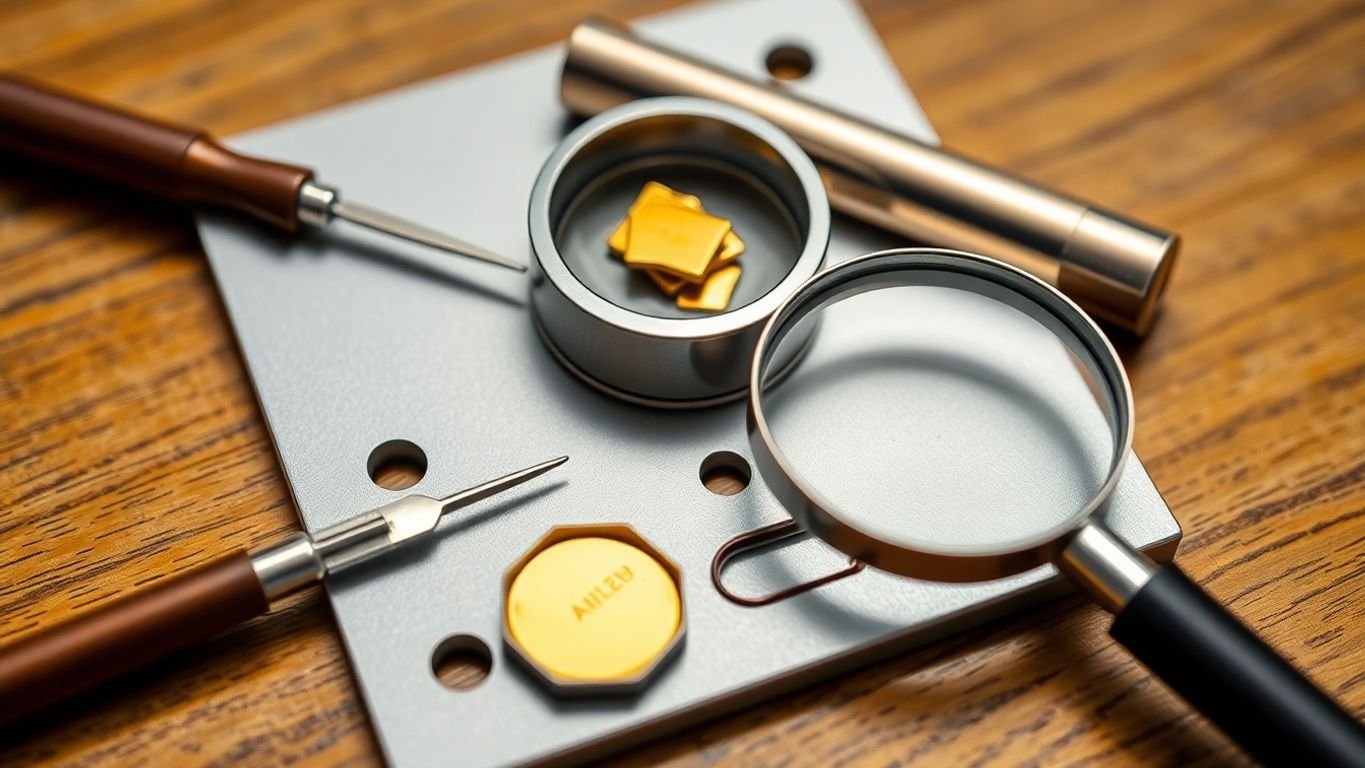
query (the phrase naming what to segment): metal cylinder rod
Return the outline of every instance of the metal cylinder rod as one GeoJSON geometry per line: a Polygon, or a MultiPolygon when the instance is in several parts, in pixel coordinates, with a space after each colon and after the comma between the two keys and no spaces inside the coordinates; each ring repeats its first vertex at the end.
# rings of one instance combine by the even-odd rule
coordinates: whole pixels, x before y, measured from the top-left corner
{"type": "Polygon", "coordinates": [[[817,161],[834,209],[924,243],[978,252],[1017,265],[1056,285],[1094,316],[1140,335],[1148,331],[1177,254],[1177,236],[1012,176],[999,170],[803,98],[781,84],[760,82],[641,38],[622,25],[591,19],[579,25],[570,36],[561,81],[561,99],[570,110],[587,116],[636,98],[681,94],[720,101],[750,110],[783,128],[817,161]]]}
{"type": "Polygon", "coordinates": [[[1057,567],[1079,585],[1105,609],[1117,614],[1134,598],[1157,572],[1157,566],[1147,557],[1126,544],[1099,523],[1092,521],[1081,527],[1064,548],[1057,562],[1057,567]]]}

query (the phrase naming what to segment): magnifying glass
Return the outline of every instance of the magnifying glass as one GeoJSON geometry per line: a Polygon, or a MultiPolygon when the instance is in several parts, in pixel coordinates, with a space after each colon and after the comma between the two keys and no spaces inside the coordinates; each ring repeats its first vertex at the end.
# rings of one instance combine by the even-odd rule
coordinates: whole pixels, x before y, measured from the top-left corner
{"type": "Polygon", "coordinates": [[[941,582],[987,582],[1051,563],[1115,617],[1109,634],[1257,759],[1270,764],[1361,765],[1365,760],[1365,729],[1171,564],[1158,566],[1104,526],[1105,509],[1120,484],[1132,440],[1132,394],[1122,364],[1106,338],[1088,316],[1056,289],[1020,270],[981,255],[938,249],[914,248],[867,254],[826,269],[801,286],[772,314],[758,342],[750,373],[748,428],[755,464],[768,487],[803,528],[851,558],[901,576],[941,582]],[[806,336],[792,331],[869,300],[875,321],[838,346],[849,354],[808,359],[786,376],[769,364],[784,357],[783,341],[806,336]],[[971,304],[970,343],[955,324],[963,301],[971,304]]]}

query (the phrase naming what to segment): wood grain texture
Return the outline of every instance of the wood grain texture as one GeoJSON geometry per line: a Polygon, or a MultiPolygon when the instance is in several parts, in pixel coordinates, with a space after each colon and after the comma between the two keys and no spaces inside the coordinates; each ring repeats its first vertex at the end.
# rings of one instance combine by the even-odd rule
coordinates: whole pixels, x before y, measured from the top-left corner
{"type": "MultiPolygon", "coordinates": [[[[1345,2],[1045,0],[867,0],[867,13],[948,143],[1031,177],[1183,233],[1187,245],[1154,334],[1125,350],[1137,393],[1137,450],[1187,531],[1179,560],[1189,572],[1358,715],[1365,715],[1365,4],[1345,2]]],[[[212,279],[185,212],[0,154],[0,643],[218,554],[272,540],[298,525],[212,279]]],[[[1073,599],[978,630],[636,750],[621,765],[1211,764],[1240,761],[1237,751],[1109,642],[1102,613],[1073,599]]],[[[228,135],[558,40],[591,9],[627,19],[676,4],[666,1],[420,0],[398,3],[252,0],[0,0],[0,66],[228,135]]],[[[200,648],[0,736],[0,763],[83,765],[374,764],[379,758],[326,605],[304,598],[200,648]]]]}

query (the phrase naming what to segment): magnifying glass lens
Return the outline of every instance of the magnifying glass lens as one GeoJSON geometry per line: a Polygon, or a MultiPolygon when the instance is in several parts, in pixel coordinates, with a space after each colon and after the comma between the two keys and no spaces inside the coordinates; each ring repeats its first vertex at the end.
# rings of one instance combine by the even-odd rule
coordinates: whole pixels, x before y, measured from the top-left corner
{"type": "Polygon", "coordinates": [[[1007,551],[1068,525],[1101,488],[1107,476],[1115,439],[1103,400],[1088,371],[1089,361],[1079,360],[1051,330],[1023,312],[992,297],[957,287],[907,285],[864,292],[827,305],[801,320],[823,324],[807,357],[786,377],[771,382],[761,393],[770,428],[794,472],[849,524],[882,541],[921,550],[951,553],[1007,551]]]}

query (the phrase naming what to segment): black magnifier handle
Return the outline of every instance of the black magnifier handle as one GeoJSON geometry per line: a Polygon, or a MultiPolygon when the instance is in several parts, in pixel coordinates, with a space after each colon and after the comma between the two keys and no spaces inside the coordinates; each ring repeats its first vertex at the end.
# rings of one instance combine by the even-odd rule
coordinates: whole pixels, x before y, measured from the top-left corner
{"type": "Polygon", "coordinates": [[[1103,529],[1091,524],[1072,542],[1059,565],[1116,615],[1109,634],[1259,762],[1274,766],[1365,766],[1365,726],[1342,708],[1172,564],[1158,566],[1103,529]]]}
{"type": "Polygon", "coordinates": [[[1338,705],[1171,564],[1161,567],[1115,617],[1109,633],[1167,684],[1235,740],[1252,756],[1268,765],[1365,766],[1365,727],[1338,705]]]}

